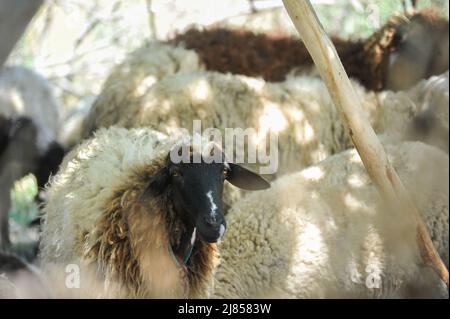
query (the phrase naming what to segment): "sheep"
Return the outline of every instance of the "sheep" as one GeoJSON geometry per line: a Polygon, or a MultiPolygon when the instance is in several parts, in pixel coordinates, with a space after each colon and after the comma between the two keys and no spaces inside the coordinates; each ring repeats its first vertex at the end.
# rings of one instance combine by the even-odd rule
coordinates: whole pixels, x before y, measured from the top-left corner
{"type": "MultiPolygon", "coordinates": [[[[448,153],[449,149],[449,83],[449,73],[447,72],[440,76],[434,76],[426,81],[422,80],[420,84],[416,86],[407,93],[409,100],[414,102],[417,106],[413,120],[403,130],[403,139],[410,140],[419,140],[437,146],[448,153]]],[[[403,94],[396,94],[397,98],[403,94]]],[[[386,99],[390,98],[389,93],[386,99]]]]}
{"type": "MultiPolygon", "coordinates": [[[[114,67],[102,87],[103,94],[96,98],[96,103],[115,105],[133,105],[147,89],[160,79],[168,75],[180,72],[188,72],[192,71],[203,70],[204,66],[200,61],[198,56],[194,51],[185,49],[180,46],[169,45],[161,42],[149,42],[131,53],[127,59],[114,67]]],[[[84,122],[93,102],[90,96],[86,102],[73,110],[66,115],[62,122],[64,123],[59,132],[59,139],[63,145],[70,149],[86,137],[82,133],[84,122]]]]}
{"type": "MultiPolygon", "coordinates": [[[[112,124],[128,128],[147,126],[162,132],[169,133],[181,127],[192,129],[192,121],[196,119],[201,120],[202,128],[214,127],[223,131],[227,128],[254,128],[267,137],[271,131],[278,135],[278,175],[297,170],[320,161],[333,154],[348,148],[352,144],[323,82],[317,78],[304,76],[291,78],[281,83],[267,83],[262,80],[240,76],[203,71],[168,76],[153,85],[140,99],[139,103],[120,105],[115,103],[103,104],[101,98],[94,105],[84,128],[84,135],[88,136],[99,127],[107,127],[112,124]]],[[[411,134],[406,132],[410,129],[415,116],[430,108],[428,102],[432,99],[440,102],[435,108],[448,115],[448,72],[440,77],[418,83],[411,92],[368,92],[354,81],[353,84],[363,103],[363,107],[378,134],[384,133],[386,141],[401,138],[410,138],[411,134]],[[421,99],[425,93],[429,97],[421,99]]],[[[257,163],[249,167],[258,169],[262,166],[257,163]]],[[[442,137],[448,141],[448,123],[446,135],[442,137]]]]}
{"type": "Polygon", "coordinates": [[[10,245],[8,230],[8,213],[10,206],[10,190],[14,182],[28,173],[33,173],[36,177],[38,185],[41,189],[47,181],[50,174],[56,170],[63,156],[65,151],[56,139],[59,123],[58,107],[48,84],[41,76],[26,68],[15,66],[5,66],[0,71],[0,129],[1,133],[0,172],[1,197],[0,210],[0,250],[8,249],[10,245]]]}
{"type": "Polygon", "coordinates": [[[60,129],[58,133],[58,139],[62,145],[64,145],[67,149],[71,149],[77,144],[81,141],[82,128],[83,122],[89,113],[90,109],[92,105],[95,100],[94,96],[87,97],[75,107],[65,114],[61,122],[62,124],[60,129]]]}
{"type": "MultiPolygon", "coordinates": [[[[280,178],[268,190],[248,195],[233,206],[227,216],[229,227],[219,247],[220,259],[215,275],[213,296],[217,298],[386,298],[449,297],[445,285],[431,269],[423,264],[417,242],[417,229],[408,211],[386,209],[366,172],[356,151],[352,149],[330,157],[316,165],[280,178]]],[[[449,253],[448,238],[449,234],[448,213],[449,162],[448,155],[436,148],[419,142],[405,142],[387,147],[389,157],[426,221],[433,242],[447,266],[449,253]]]]}
{"type": "Polygon", "coordinates": [[[416,11],[410,15],[406,15],[406,19],[400,17],[398,25],[394,19],[391,25],[387,23],[384,37],[388,38],[388,34],[393,31],[392,44],[389,49],[391,52],[384,54],[388,56],[384,63],[388,66],[381,64],[379,73],[382,73],[383,67],[388,69],[383,78],[386,88],[397,91],[407,89],[411,87],[421,79],[426,79],[433,75],[438,75],[449,70],[449,25],[448,20],[444,20],[436,11],[426,9],[418,12],[416,11]]]}
{"type": "Polygon", "coordinates": [[[59,127],[59,110],[58,105],[47,82],[43,77],[29,69],[18,66],[5,66],[0,71],[0,114],[6,118],[16,118],[20,116],[26,116],[32,119],[38,128],[37,142],[39,147],[43,152],[48,146],[48,145],[55,141],[59,127]]]}
{"type": "MultiPolygon", "coordinates": [[[[344,40],[337,37],[331,38],[349,76],[355,78],[367,89],[379,91],[388,89],[393,90],[402,90],[411,87],[421,79],[440,74],[448,70],[448,21],[432,8],[392,16],[387,23],[366,40],[344,40]]],[[[271,36],[242,31],[215,28],[204,30],[191,29],[168,42],[177,45],[182,45],[198,54],[208,70],[256,77],[261,76],[267,81],[283,81],[289,73],[298,68],[304,71],[314,65],[305,46],[293,37],[271,36]]]]}
{"type": "MultiPolygon", "coordinates": [[[[115,67],[104,83],[102,89],[102,93],[97,99],[93,107],[96,108],[95,104],[108,105],[112,107],[121,107],[126,104],[133,110],[135,103],[140,103],[141,96],[156,82],[168,75],[180,72],[185,72],[203,70],[204,67],[195,52],[178,47],[176,47],[157,42],[150,42],[130,54],[128,58],[120,64],[115,67]]],[[[107,126],[113,125],[120,117],[110,118],[111,122],[107,126]]],[[[133,113],[122,113],[121,116],[132,117],[133,113]]],[[[87,123],[82,126],[92,126],[93,124],[87,123]]],[[[82,138],[87,138],[82,133],[82,138]]]]}
{"type": "MultiPolygon", "coordinates": [[[[132,53],[124,62],[116,66],[103,85],[102,91],[94,104],[95,117],[88,117],[83,125],[82,138],[87,138],[89,133],[96,128],[96,118],[104,118],[103,126],[108,127],[125,118],[133,118],[136,105],[140,104],[142,97],[150,87],[165,76],[181,72],[192,72],[206,70],[217,71],[252,76],[262,76],[268,81],[282,81],[288,73],[296,72],[292,68],[300,66],[303,74],[312,66],[312,62],[304,46],[295,39],[268,39],[263,35],[252,36],[248,34],[223,30],[196,31],[191,29],[183,35],[179,35],[169,42],[150,42],[132,53]],[[117,111],[118,107],[126,107],[127,111],[117,116],[107,113],[111,110],[117,111]],[[289,58],[277,57],[277,54],[292,54],[289,58]],[[259,53],[264,57],[256,58],[259,53]],[[221,47],[216,43],[225,43],[221,47]],[[106,105],[112,109],[103,109],[106,105]]],[[[418,34],[442,36],[442,41],[432,40],[433,44],[443,46],[433,50],[438,52],[445,51],[445,31],[448,36],[448,23],[432,11],[426,10],[414,14],[406,20],[395,16],[378,32],[365,41],[346,41],[335,38],[334,42],[348,73],[367,88],[379,91],[391,87],[384,85],[387,80],[386,70],[389,63],[397,70],[406,64],[410,55],[408,41],[398,42],[399,35],[409,31],[415,23],[407,23],[416,20],[419,26],[426,25],[426,31],[418,34]],[[396,50],[401,50],[402,55],[398,54],[396,50]],[[397,35],[394,42],[393,34],[397,35]]],[[[441,73],[448,69],[448,59],[445,63],[446,54],[438,54],[443,57],[435,59],[432,70],[423,70],[423,77],[441,73]]],[[[401,81],[393,78],[388,81],[393,85],[401,81]]],[[[409,82],[417,82],[421,76],[409,82]]],[[[424,60],[433,58],[426,55],[424,60]]],[[[413,33],[415,42],[417,36],[413,33]]],[[[421,65],[427,63],[423,60],[421,65]]]]}
{"type": "MultiPolygon", "coordinates": [[[[216,127],[222,130],[226,128],[257,128],[261,130],[271,128],[278,134],[280,149],[280,169],[289,171],[291,165],[299,162],[305,165],[322,160],[327,156],[328,149],[323,150],[320,141],[330,141],[332,148],[338,149],[337,141],[331,134],[330,126],[338,121],[338,116],[321,80],[309,77],[299,78],[279,84],[266,84],[263,80],[205,71],[172,75],[162,79],[151,87],[141,98],[139,103],[123,105],[101,103],[101,98],[95,103],[84,128],[84,137],[88,136],[99,127],[107,127],[112,124],[128,128],[148,126],[162,132],[170,133],[178,127],[192,129],[192,120],[200,119],[203,128],[216,127]],[[304,148],[298,153],[296,160],[285,160],[288,150],[294,149],[298,139],[304,148]],[[320,122],[327,130],[320,131],[315,125],[320,122]]],[[[376,102],[374,94],[367,94],[367,109],[375,108],[376,102]]],[[[334,133],[345,135],[343,130],[334,133]]]]}
{"type": "MultiPolygon", "coordinates": [[[[83,142],[66,156],[57,174],[52,178],[46,191],[47,196],[40,249],[43,270],[50,283],[63,284],[67,281],[53,278],[64,278],[66,266],[80,268],[80,289],[73,289],[77,297],[196,297],[208,295],[216,256],[216,242],[225,232],[226,226],[221,200],[224,179],[236,186],[251,190],[269,188],[268,182],[258,175],[236,164],[222,160],[207,164],[206,158],[210,158],[204,147],[210,144],[197,145],[182,135],[167,135],[145,128],[127,130],[123,128],[112,127],[99,130],[92,139],[83,142]],[[201,163],[178,163],[172,156],[185,147],[192,148],[187,155],[203,154],[201,163]]],[[[51,290],[70,294],[71,290],[52,286],[51,290]]],[[[223,152],[217,147],[213,147],[214,152],[223,160],[223,152]]]]}

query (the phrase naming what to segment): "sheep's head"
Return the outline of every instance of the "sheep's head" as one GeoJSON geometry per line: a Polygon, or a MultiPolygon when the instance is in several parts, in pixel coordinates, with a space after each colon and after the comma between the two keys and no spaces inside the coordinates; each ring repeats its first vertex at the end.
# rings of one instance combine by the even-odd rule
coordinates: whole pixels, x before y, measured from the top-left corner
{"type": "Polygon", "coordinates": [[[165,166],[151,177],[143,196],[157,196],[168,190],[169,198],[180,217],[188,227],[196,229],[201,239],[208,243],[214,243],[222,237],[226,229],[226,223],[224,215],[222,199],[223,187],[225,180],[239,188],[247,190],[262,190],[270,187],[269,182],[259,175],[237,164],[227,162],[222,151],[218,150],[219,156],[212,153],[207,155],[192,153],[192,147],[187,161],[174,161],[171,156],[167,157],[165,166]],[[199,160],[194,161],[195,157],[199,160]]]}
{"type": "Polygon", "coordinates": [[[409,16],[404,17],[400,22],[395,25],[395,31],[392,50],[389,56],[388,67],[388,72],[386,78],[386,88],[395,91],[408,89],[424,78],[428,78],[433,75],[439,75],[449,69],[449,39],[448,22],[439,13],[432,9],[426,9],[409,16]]]}
{"type": "Polygon", "coordinates": [[[36,145],[37,128],[35,124],[30,118],[24,117],[18,117],[17,119],[9,120],[9,124],[6,133],[2,127],[0,134],[1,144],[0,149],[2,157],[2,161],[6,162],[13,162],[20,163],[20,166],[23,171],[17,172],[18,176],[22,176],[21,174],[27,173],[27,170],[34,169],[36,161],[39,155],[39,151],[36,145]]]}

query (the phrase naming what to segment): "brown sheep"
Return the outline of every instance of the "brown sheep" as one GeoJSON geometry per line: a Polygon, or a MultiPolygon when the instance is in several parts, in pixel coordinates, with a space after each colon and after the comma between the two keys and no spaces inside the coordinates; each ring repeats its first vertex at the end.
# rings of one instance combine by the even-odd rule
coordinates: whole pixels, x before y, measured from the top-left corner
{"type": "MultiPolygon", "coordinates": [[[[440,74],[448,70],[448,44],[449,25],[447,20],[442,17],[432,8],[394,16],[374,34],[365,40],[344,40],[337,37],[332,38],[344,66],[349,76],[355,78],[368,89],[378,91],[389,89],[396,90],[409,88],[421,79],[440,74]]],[[[305,46],[293,37],[271,36],[249,32],[217,28],[208,30],[189,29],[186,33],[177,35],[171,42],[184,45],[187,49],[195,50],[208,70],[256,77],[261,76],[267,81],[283,81],[294,68],[311,68],[313,63],[305,46]]]]}

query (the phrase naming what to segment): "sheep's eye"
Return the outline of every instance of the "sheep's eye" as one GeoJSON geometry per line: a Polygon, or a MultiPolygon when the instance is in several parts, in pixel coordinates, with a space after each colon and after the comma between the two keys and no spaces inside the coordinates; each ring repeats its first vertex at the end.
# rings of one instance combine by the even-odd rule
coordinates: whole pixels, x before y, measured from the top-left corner
{"type": "Polygon", "coordinates": [[[181,171],[177,170],[173,170],[172,172],[172,176],[177,177],[182,177],[183,175],[181,171]]]}

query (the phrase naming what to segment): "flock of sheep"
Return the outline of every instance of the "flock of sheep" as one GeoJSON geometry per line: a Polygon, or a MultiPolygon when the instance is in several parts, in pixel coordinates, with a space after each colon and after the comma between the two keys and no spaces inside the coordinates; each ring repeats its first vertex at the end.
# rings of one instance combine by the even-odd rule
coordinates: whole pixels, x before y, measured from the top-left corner
{"type": "MultiPolygon", "coordinates": [[[[237,298],[448,298],[448,288],[431,269],[423,264],[416,238],[416,227],[408,212],[391,210],[384,205],[355,150],[323,83],[308,60],[286,73],[282,81],[272,82],[234,70],[214,70],[214,63],[205,61],[207,47],[186,43],[179,40],[147,43],[114,68],[104,84],[102,91],[81,123],[69,132],[60,123],[57,105],[45,80],[27,69],[5,66],[0,72],[0,184],[2,188],[0,203],[0,247],[6,251],[11,249],[8,232],[9,191],[14,181],[30,172],[35,174],[40,187],[45,186],[37,269],[11,254],[0,254],[0,274],[0,296],[21,297],[198,298],[202,297],[237,298]],[[203,128],[256,128],[264,138],[246,140],[246,147],[266,148],[264,141],[272,131],[278,135],[278,173],[261,176],[256,173],[263,163],[242,166],[229,160],[216,144],[199,164],[174,163],[169,155],[175,150],[188,149],[190,158],[200,154],[190,135],[175,135],[178,128],[192,128],[192,120],[201,120],[203,128]],[[68,266],[80,275],[75,288],[68,284],[68,266]],[[207,157],[219,155],[222,163],[209,163],[207,157]]],[[[431,11],[424,11],[393,19],[370,39],[346,49],[346,69],[368,71],[364,78],[355,73],[352,82],[362,101],[364,111],[385,147],[391,161],[424,218],[434,244],[448,268],[449,204],[448,113],[449,109],[448,22],[431,11]],[[426,37],[434,27],[433,39],[426,37]],[[377,86],[368,85],[377,77],[377,86]]]]}

